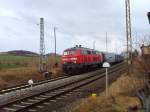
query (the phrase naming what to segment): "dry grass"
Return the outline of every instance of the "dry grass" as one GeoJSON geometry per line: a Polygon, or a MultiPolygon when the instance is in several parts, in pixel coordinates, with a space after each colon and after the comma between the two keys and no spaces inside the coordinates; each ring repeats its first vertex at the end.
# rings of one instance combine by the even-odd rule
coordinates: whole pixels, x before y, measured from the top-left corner
{"type": "MultiPolygon", "coordinates": [[[[38,59],[35,60],[29,63],[27,67],[16,68],[12,69],[6,69],[0,70],[0,89],[7,87],[9,87],[20,84],[25,83],[27,83],[29,79],[33,79],[34,81],[43,80],[44,78],[44,77],[40,72],[39,74],[38,65],[38,59]]],[[[51,72],[51,76],[52,78],[57,77],[60,75],[62,75],[62,72],[60,62],[60,58],[61,57],[57,58],[59,65],[56,69],[56,67],[54,67],[54,57],[49,57],[48,60],[48,71],[51,72]]]]}
{"type": "Polygon", "coordinates": [[[26,82],[30,79],[33,79],[35,81],[43,79],[42,75],[38,72],[36,68],[29,68],[25,67],[25,68],[14,69],[8,70],[4,70],[0,71],[0,80],[1,78],[0,84],[0,88],[8,87],[24,83],[28,83],[26,82]]]}
{"type": "Polygon", "coordinates": [[[109,96],[107,97],[105,96],[105,92],[101,93],[99,96],[95,97],[94,98],[90,96],[87,98],[77,102],[69,106],[66,110],[66,112],[127,112],[129,107],[139,106],[140,104],[138,99],[136,95],[136,92],[138,89],[143,87],[145,82],[145,74],[144,76],[145,71],[150,70],[149,66],[150,62],[150,58],[144,59],[146,58],[137,58],[135,59],[134,59],[132,68],[130,73],[128,76],[126,73],[124,74],[113,83],[111,85],[109,88],[109,96]]]}
{"type": "Polygon", "coordinates": [[[129,81],[130,81],[133,79],[125,74],[118,78],[117,81],[112,84],[109,88],[109,93],[108,97],[105,96],[105,92],[101,93],[99,96],[95,97],[90,96],[87,98],[82,100],[75,103],[69,107],[68,106],[67,112],[127,112],[128,107],[130,106],[134,106],[139,105],[138,97],[132,96],[129,94],[134,92],[133,91],[132,86],[130,89],[130,85],[129,81]]]}

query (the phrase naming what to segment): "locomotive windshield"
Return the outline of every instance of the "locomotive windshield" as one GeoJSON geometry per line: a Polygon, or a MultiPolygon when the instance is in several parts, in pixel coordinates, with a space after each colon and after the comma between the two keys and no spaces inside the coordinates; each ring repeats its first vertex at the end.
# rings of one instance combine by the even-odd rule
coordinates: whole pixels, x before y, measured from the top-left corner
{"type": "Polygon", "coordinates": [[[71,50],[72,51],[64,51],[64,54],[62,55],[71,55],[75,54],[75,51],[71,50]]]}

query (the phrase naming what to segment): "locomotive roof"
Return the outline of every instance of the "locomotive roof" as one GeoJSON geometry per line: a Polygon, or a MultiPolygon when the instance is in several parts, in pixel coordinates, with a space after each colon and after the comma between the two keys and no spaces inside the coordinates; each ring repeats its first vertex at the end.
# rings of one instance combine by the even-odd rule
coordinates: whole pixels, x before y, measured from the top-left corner
{"type": "Polygon", "coordinates": [[[107,53],[108,52],[104,52],[93,49],[88,48],[84,47],[71,47],[73,48],[69,48],[64,51],[75,50],[84,50],[95,51],[103,53],[107,53]]]}
{"type": "Polygon", "coordinates": [[[73,50],[85,50],[96,51],[100,53],[104,53],[106,55],[118,55],[120,54],[106,52],[96,50],[88,48],[78,46],[74,46],[76,47],[69,48],[64,51],[73,50]]]}
{"type": "Polygon", "coordinates": [[[73,48],[69,48],[64,51],[73,50],[85,50],[96,51],[96,50],[88,48],[82,47],[71,47],[73,48]]]}

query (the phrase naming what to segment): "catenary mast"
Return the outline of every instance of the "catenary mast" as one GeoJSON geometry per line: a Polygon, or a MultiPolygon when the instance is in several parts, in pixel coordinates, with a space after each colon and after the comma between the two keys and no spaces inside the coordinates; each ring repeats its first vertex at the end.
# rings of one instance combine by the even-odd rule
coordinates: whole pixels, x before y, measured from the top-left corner
{"type": "Polygon", "coordinates": [[[45,49],[44,36],[44,18],[40,18],[40,50],[39,63],[39,71],[41,72],[45,72],[46,70],[46,62],[45,49]]]}
{"type": "Polygon", "coordinates": [[[131,67],[129,67],[132,63],[132,40],[131,25],[131,20],[130,5],[130,0],[125,0],[126,14],[126,33],[127,47],[127,61],[128,73],[129,75],[129,68],[131,67]]]}

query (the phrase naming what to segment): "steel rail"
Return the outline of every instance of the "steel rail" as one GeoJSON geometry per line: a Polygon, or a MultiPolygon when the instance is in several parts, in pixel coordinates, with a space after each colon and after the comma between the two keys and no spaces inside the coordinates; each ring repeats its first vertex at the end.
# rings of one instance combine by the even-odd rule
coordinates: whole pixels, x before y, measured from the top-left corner
{"type": "MultiPolygon", "coordinates": [[[[30,85],[28,84],[21,84],[23,85],[19,85],[11,87],[5,88],[0,90],[0,95],[3,94],[7,93],[18,90],[28,88],[30,88],[30,85]]],[[[43,80],[42,81],[38,81],[34,83],[33,84],[32,86],[34,87],[35,86],[47,83],[54,81],[59,80],[70,77],[72,76],[66,75],[64,76],[63,76],[51,79],[43,80]]]]}
{"type": "MultiPolygon", "coordinates": [[[[74,86],[72,84],[72,87],[67,87],[70,89],[63,88],[65,89],[66,89],[66,90],[54,95],[55,96],[52,96],[48,98],[44,99],[40,101],[27,106],[17,110],[16,112],[25,112],[25,111],[34,107],[38,105],[48,101],[51,100],[56,99],[56,98],[66,94],[72,91],[80,88],[93,82],[104,77],[105,77],[105,73],[104,73],[100,76],[92,77],[92,79],[90,79],[88,78],[85,82],[81,82],[77,84],[74,86]]],[[[114,72],[117,70],[112,70],[114,71],[110,71],[109,74],[114,72]]]]}

